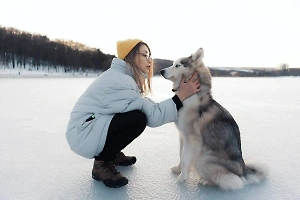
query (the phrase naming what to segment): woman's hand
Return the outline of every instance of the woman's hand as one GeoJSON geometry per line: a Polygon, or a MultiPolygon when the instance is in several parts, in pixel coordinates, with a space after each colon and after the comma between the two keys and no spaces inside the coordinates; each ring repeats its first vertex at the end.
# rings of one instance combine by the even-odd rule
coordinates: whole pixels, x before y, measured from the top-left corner
{"type": "Polygon", "coordinates": [[[177,95],[181,101],[183,101],[187,98],[200,91],[200,82],[197,71],[196,71],[187,83],[184,76],[183,78],[182,76],[182,82],[181,80],[180,86],[177,92],[177,95]]]}

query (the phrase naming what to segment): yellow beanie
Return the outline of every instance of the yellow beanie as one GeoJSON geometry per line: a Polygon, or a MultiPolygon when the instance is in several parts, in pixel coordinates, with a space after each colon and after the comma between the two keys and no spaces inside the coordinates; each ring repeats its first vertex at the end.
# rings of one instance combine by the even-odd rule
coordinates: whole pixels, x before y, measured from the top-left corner
{"type": "Polygon", "coordinates": [[[125,40],[117,41],[116,47],[117,45],[117,50],[118,58],[122,59],[123,61],[124,59],[133,48],[140,42],[142,42],[142,40],[138,39],[129,39],[125,40]]]}

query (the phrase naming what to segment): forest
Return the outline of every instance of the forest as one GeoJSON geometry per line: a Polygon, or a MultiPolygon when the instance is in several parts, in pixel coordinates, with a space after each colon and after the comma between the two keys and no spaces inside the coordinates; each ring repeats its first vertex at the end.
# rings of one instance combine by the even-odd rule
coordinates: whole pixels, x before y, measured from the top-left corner
{"type": "MultiPolygon", "coordinates": [[[[106,54],[97,48],[92,48],[80,43],[69,40],[69,41],[56,39],[54,41],[43,35],[29,33],[24,31],[13,28],[8,28],[0,26],[0,66],[23,69],[27,66],[31,70],[42,70],[67,73],[74,72],[90,72],[99,73],[108,69],[112,60],[116,55],[106,54]]],[[[300,68],[276,69],[271,70],[261,69],[256,69],[246,70],[227,67],[222,69],[214,67],[209,67],[212,76],[232,77],[233,76],[243,77],[276,76],[300,76],[300,68]]],[[[156,58],[154,60],[154,74],[158,75],[161,69],[171,66],[173,62],[172,60],[156,58]]]]}
{"type": "Polygon", "coordinates": [[[100,49],[90,48],[85,45],[71,41],[58,40],[52,41],[47,37],[42,35],[32,34],[12,28],[8,28],[0,27],[0,64],[7,66],[12,65],[12,68],[20,68],[28,65],[34,70],[39,70],[46,67],[55,69],[56,72],[61,67],[65,72],[78,71],[103,71],[108,68],[114,55],[104,54],[100,49]]]}

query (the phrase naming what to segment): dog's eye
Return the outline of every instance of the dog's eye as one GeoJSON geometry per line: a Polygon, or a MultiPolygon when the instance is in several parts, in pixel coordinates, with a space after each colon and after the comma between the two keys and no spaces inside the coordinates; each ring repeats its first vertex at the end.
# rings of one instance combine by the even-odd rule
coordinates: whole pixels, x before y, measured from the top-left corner
{"type": "Polygon", "coordinates": [[[175,67],[178,68],[182,65],[179,64],[176,64],[175,67]]]}

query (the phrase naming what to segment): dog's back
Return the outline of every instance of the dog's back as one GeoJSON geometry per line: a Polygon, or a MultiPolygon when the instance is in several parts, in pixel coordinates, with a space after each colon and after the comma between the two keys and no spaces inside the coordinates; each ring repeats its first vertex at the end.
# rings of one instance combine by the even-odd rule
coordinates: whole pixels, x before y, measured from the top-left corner
{"type": "Polygon", "coordinates": [[[242,188],[246,184],[257,182],[259,182],[265,178],[268,170],[266,166],[256,163],[252,165],[245,164],[242,154],[240,132],[239,128],[236,122],[229,112],[211,97],[208,104],[199,106],[199,111],[200,121],[206,121],[206,123],[200,126],[203,143],[201,154],[195,161],[195,169],[199,176],[201,177],[200,182],[206,184],[218,185],[225,190],[233,190],[242,188]]]}
{"type": "Polygon", "coordinates": [[[241,144],[240,133],[239,128],[236,122],[229,112],[222,106],[213,99],[211,99],[207,105],[203,106],[200,105],[199,112],[200,118],[204,118],[208,116],[206,120],[204,120],[208,122],[201,126],[200,131],[202,135],[203,141],[203,150],[213,152],[213,154],[217,159],[217,164],[224,166],[228,170],[237,175],[240,176],[244,175],[244,162],[242,156],[241,144]],[[209,115],[209,112],[214,113],[209,115]]]}

